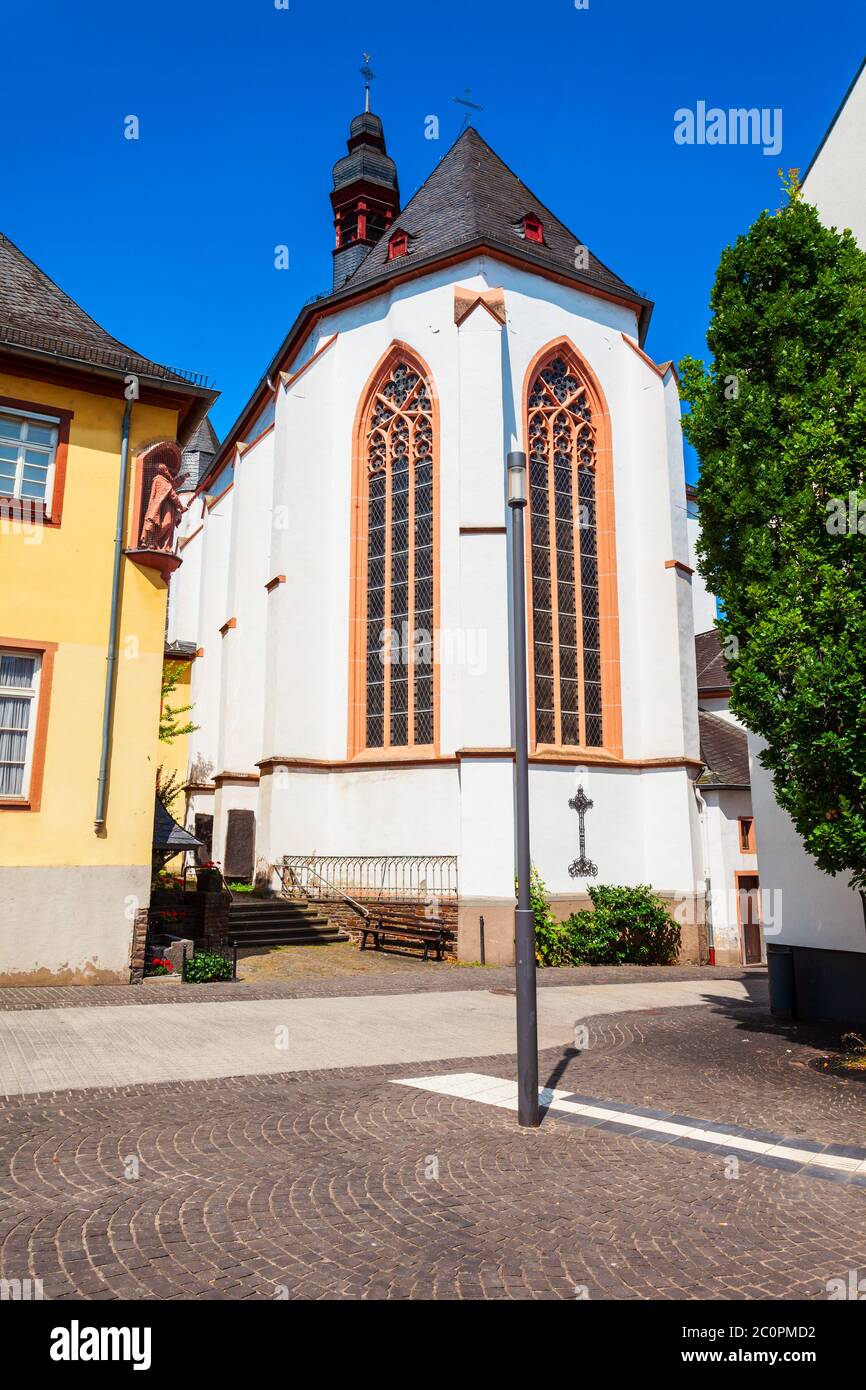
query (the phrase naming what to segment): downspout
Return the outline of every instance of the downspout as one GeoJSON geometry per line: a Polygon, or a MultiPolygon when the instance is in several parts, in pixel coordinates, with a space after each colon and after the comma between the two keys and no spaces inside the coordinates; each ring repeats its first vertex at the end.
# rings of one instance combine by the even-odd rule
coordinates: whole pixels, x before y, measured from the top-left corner
{"type": "Polygon", "coordinates": [[[701,831],[701,839],[705,893],[705,911],[708,939],[709,964],[715,966],[715,950],[712,913],[712,892],[709,862],[709,836],[706,813],[706,803],[696,782],[692,783],[698,809],[701,831]]]}
{"type": "Polygon", "coordinates": [[[102,739],[94,830],[97,835],[105,833],[108,766],[110,753],[114,687],[117,655],[119,616],[119,599],[126,513],[129,441],[132,400],[127,398],[122,422],[120,464],[111,605],[103,711],[102,739]]]}

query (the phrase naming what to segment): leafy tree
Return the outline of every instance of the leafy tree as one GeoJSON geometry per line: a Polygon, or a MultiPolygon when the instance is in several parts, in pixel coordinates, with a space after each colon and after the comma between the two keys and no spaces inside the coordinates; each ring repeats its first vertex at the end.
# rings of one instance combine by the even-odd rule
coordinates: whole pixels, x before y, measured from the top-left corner
{"type": "Polygon", "coordinates": [[[184,663],[169,663],[164,666],[162,676],[160,721],[159,726],[159,738],[161,742],[170,743],[178,738],[195,732],[200,727],[188,721],[181,723],[181,717],[193,708],[192,704],[174,707],[170,704],[169,699],[176,691],[184,671],[184,663]]]}
{"type": "MultiPolygon", "coordinates": [[[[160,742],[171,744],[175,739],[194,733],[200,727],[189,721],[182,722],[182,717],[192,709],[194,705],[172,706],[170,699],[177,689],[185,668],[182,663],[169,663],[164,666],[162,676],[159,734],[160,742]]],[[[156,795],[167,811],[182,790],[183,782],[176,772],[166,773],[163,764],[157,768],[156,785],[156,795]]]]}
{"type": "Polygon", "coordinates": [[[750,230],[722,253],[711,298],[710,367],[690,357],[681,363],[681,395],[691,408],[683,427],[699,456],[700,572],[721,601],[723,615],[718,624],[730,663],[733,711],[767,743],[761,761],[772,772],[776,799],[788,812],[819,868],[831,874],[849,872],[851,886],[866,891],[866,437],[866,257],[850,234],[823,226],[815,209],[803,201],[792,170],[786,204],[775,214],[764,212],[750,230]]]}

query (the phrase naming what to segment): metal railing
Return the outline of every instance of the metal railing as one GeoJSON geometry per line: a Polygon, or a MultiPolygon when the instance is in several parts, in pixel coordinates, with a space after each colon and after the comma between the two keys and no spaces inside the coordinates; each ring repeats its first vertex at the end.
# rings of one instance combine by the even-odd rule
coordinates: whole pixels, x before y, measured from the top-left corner
{"type": "Polygon", "coordinates": [[[291,895],[317,900],[340,898],[428,902],[432,899],[456,900],[458,890],[457,857],[453,855],[413,856],[348,856],[315,855],[285,856],[276,868],[283,870],[282,881],[291,883],[291,895]]]}
{"type": "Polygon", "coordinates": [[[318,894],[316,900],[332,900],[338,896],[359,916],[366,921],[370,918],[369,910],[349,895],[340,890],[314,871],[307,868],[303,876],[296,874],[294,868],[285,862],[272,866],[280,882],[282,895],[291,898],[309,898],[309,879],[314,877],[325,891],[318,894]]]}
{"type": "Polygon", "coordinates": [[[137,375],[164,380],[181,379],[189,384],[207,389],[211,386],[210,380],[205,374],[155,363],[134,353],[123,351],[120,344],[117,350],[62,337],[37,333],[22,328],[6,319],[0,321],[0,343],[10,346],[20,346],[53,356],[88,362],[113,369],[129,371],[137,375]]]}

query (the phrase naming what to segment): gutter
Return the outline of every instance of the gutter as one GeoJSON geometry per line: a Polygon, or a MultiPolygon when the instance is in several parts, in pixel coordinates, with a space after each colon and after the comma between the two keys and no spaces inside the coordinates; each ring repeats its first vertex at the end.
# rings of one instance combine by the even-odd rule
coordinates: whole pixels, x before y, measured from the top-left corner
{"type": "Polygon", "coordinates": [[[705,917],[707,929],[709,962],[711,966],[715,966],[715,950],[712,914],[712,892],[709,862],[709,834],[706,813],[706,805],[699,786],[695,781],[693,789],[698,810],[701,833],[701,840],[705,894],[705,917]]]}
{"type": "Polygon", "coordinates": [[[104,835],[106,828],[107,781],[110,752],[120,609],[119,598],[126,512],[129,440],[132,400],[128,398],[124,410],[121,433],[121,461],[119,482],[108,646],[103,708],[102,738],[94,829],[97,835],[104,835]]]}
{"type": "MultiPolygon", "coordinates": [[[[185,381],[181,378],[153,376],[133,367],[114,367],[74,357],[59,351],[44,350],[5,341],[0,338],[0,358],[7,355],[16,360],[40,365],[51,364],[94,378],[100,382],[118,382],[121,392],[127,375],[136,375],[141,383],[141,391],[149,393],[154,399],[146,403],[161,404],[158,397],[166,395],[173,399],[165,402],[165,409],[178,408],[177,440],[182,447],[187,443],[219,395],[217,391],[185,381]]],[[[82,385],[81,389],[88,390],[88,386],[82,385]]]]}

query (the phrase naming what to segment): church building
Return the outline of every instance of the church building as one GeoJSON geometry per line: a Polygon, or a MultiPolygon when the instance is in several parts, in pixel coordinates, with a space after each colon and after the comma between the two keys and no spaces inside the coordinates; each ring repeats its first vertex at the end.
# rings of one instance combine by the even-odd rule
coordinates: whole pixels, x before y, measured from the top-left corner
{"type": "Polygon", "coordinates": [[[700,750],[692,587],[677,379],[670,363],[658,365],[643,350],[653,305],[608,267],[533,193],[472,127],[467,127],[404,209],[380,117],[367,110],[351,121],[347,152],[333,167],[333,289],[303,308],[238,419],[201,476],[181,542],[184,565],[172,579],[168,641],[194,645],[187,825],[205,829],[224,873],[269,881],[286,856],[355,894],[405,880],[456,906],[460,958],[513,961],[514,870],[512,641],[505,461],[509,449],[525,449],[530,473],[526,528],[532,856],[560,918],[585,903],[591,883],[648,884],[679,909],[685,960],[707,960],[705,859],[701,841],[700,750]]]}

